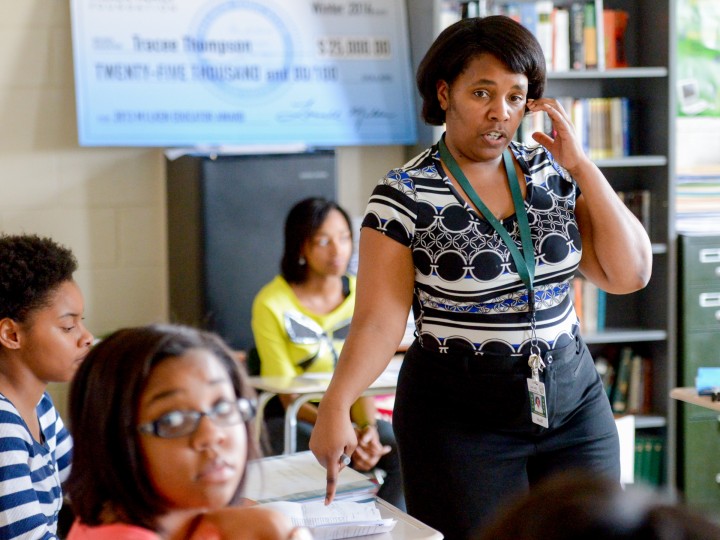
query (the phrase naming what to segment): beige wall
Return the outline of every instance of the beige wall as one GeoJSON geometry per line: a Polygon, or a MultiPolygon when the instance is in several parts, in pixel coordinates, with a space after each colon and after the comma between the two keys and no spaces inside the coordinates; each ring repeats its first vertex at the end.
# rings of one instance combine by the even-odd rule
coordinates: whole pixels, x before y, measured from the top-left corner
{"type": "MultiPolygon", "coordinates": [[[[164,172],[164,155],[159,149],[104,148],[80,148],[77,144],[73,82],[69,0],[0,0],[0,230],[9,233],[27,232],[50,236],[71,248],[79,258],[80,270],[76,277],[85,295],[87,325],[98,336],[119,327],[167,320],[168,315],[164,172]]],[[[403,147],[355,148],[338,149],[338,163],[340,182],[339,202],[353,215],[361,215],[373,184],[390,168],[404,162],[403,147]]],[[[54,387],[54,391],[63,409],[64,387],[54,387]]]]}
{"type": "Polygon", "coordinates": [[[713,167],[716,171],[720,161],[720,118],[703,118],[679,117],[676,121],[676,141],[677,146],[676,165],[679,172],[699,167],[713,167]]]}

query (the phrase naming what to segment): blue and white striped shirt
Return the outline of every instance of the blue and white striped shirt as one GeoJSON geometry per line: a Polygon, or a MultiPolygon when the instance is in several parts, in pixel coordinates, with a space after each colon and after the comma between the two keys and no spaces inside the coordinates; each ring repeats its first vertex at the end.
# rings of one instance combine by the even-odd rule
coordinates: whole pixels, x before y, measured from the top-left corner
{"type": "Polygon", "coordinates": [[[69,476],[72,453],[72,440],[53,404],[51,397],[45,392],[36,408],[43,438],[41,443],[34,440],[26,424],[13,404],[0,393],[0,539],[56,539],[58,515],[62,502],[61,483],[69,476]]]}

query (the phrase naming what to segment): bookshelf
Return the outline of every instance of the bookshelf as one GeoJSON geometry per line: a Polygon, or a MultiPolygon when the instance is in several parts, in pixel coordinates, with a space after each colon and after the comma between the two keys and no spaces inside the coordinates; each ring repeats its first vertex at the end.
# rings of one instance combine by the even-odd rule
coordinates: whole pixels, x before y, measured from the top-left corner
{"type": "MultiPolygon", "coordinates": [[[[631,346],[652,359],[653,369],[651,413],[637,418],[638,436],[660,436],[664,446],[662,482],[675,486],[676,467],[675,412],[668,396],[675,383],[677,362],[675,356],[676,257],[674,221],[674,105],[673,100],[674,24],[675,2],[671,0],[597,0],[593,5],[599,22],[604,9],[623,10],[628,13],[625,41],[625,51],[628,67],[603,69],[604,43],[601,26],[597,30],[599,66],[593,69],[549,70],[546,95],[551,97],[596,98],[628,98],[631,103],[629,134],[631,142],[629,155],[595,160],[617,192],[645,190],[650,194],[649,231],[654,256],[652,279],[645,289],[629,295],[607,295],[604,330],[583,335],[594,355],[609,347],[631,346]]],[[[504,4],[524,5],[537,3],[531,0],[508,2],[485,0],[471,3],[471,10],[459,2],[443,0],[410,0],[408,6],[412,58],[415,70],[425,52],[439,32],[463,13],[493,14],[504,4]]],[[[418,145],[408,148],[408,158],[435,142],[443,131],[439,128],[420,123],[418,145]]],[[[552,3],[569,11],[572,1],[558,0],[552,3]]]]}

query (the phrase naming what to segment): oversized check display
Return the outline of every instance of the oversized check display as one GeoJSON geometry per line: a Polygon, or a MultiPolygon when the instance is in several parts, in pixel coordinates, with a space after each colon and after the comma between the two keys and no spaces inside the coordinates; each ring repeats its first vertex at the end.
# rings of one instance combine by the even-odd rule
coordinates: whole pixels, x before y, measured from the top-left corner
{"type": "Polygon", "coordinates": [[[79,140],[83,146],[174,146],[300,144],[312,146],[411,144],[415,141],[414,77],[411,71],[404,0],[71,0],[79,140]]]}

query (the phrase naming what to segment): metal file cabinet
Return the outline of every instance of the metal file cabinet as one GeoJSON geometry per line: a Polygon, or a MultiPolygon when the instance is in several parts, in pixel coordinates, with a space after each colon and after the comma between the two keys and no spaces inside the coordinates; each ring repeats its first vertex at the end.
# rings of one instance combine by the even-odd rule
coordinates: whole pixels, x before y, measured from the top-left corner
{"type": "MultiPolygon", "coordinates": [[[[679,326],[678,339],[679,349],[678,378],[680,386],[694,386],[698,367],[720,367],[720,236],[687,236],[679,236],[680,257],[679,288],[680,296],[678,322],[679,326]]],[[[679,485],[688,504],[715,513],[720,513],[720,418],[716,412],[690,404],[678,404],[678,459],[679,485]]]]}

